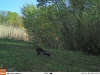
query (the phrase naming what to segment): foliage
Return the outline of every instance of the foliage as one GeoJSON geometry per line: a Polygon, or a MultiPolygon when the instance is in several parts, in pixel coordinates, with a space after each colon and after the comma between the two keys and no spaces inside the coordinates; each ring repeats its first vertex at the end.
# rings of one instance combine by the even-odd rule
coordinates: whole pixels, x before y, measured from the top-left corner
{"type": "MultiPolygon", "coordinates": [[[[24,26],[28,29],[28,33],[29,33],[31,37],[34,42],[43,43],[50,46],[57,46],[59,43],[58,39],[59,40],[58,34],[59,36],[60,32],[58,26],[54,25],[56,24],[52,22],[53,21],[56,21],[52,19],[55,19],[56,18],[55,13],[52,13],[52,16],[49,15],[48,12],[53,12],[53,10],[48,10],[50,9],[46,10],[44,9],[46,8],[44,8],[39,9],[38,7],[38,9],[32,5],[26,4],[27,5],[23,6],[22,13],[24,16],[23,15],[23,20],[24,26]],[[52,20],[51,23],[50,20],[52,20]]],[[[51,8],[53,7],[49,7],[47,8],[51,8]]]]}
{"type": "Polygon", "coordinates": [[[30,35],[33,41],[34,41],[37,43],[45,44],[52,47],[58,48],[69,49],[77,51],[83,51],[85,54],[85,52],[89,54],[100,55],[100,35],[99,37],[100,31],[100,1],[98,0],[62,0],[53,0],[55,1],[49,0],[36,0],[40,3],[38,3],[38,7],[34,7],[34,5],[30,4],[28,4],[24,5],[22,9],[23,18],[23,22],[26,28],[27,28],[30,35]]]}
{"type": "Polygon", "coordinates": [[[24,28],[23,25],[21,16],[17,15],[19,14],[14,12],[1,10],[0,13],[0,24],[6,25],[10,26],[8,25],[12,26],[10,25],[17,27],[24,28]]]}
{"type": "Polygon", "coordinates": [[[0,10],[0,23],[5,24],[6,19],[7,11],[2,10],[1,12],[0,10]]]}

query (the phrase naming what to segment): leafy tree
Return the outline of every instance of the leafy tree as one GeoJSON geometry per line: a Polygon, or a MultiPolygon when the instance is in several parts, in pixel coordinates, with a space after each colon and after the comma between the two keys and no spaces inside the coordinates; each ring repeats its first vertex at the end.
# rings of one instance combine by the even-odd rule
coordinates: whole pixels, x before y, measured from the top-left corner
{"type": "Polygon", "coordinates": [[[62,0],[37,0],[38,2],[38,7],[36,7],[32,4],[28,4],[24,5],[22,9],[23,19],[24,26],[26,27],[29,34],[30,34],[30,39],[31,37],[33,41],[40,44],[45,44],[52,47],[58,48],[62,48],[66,49],[66,48],[71,50],[87,52],[89,54],[99,55],[100,53],[100,40],[99,36],[100,28],[100,1],[98,0],[62,0]]]}
{"type": "Polygon", "coordinates": [[[14,12],[1,10],[0,13],[0,23],[4,25],[12,25],[17,27],[24,28],[23,25],[22,21],[22,17],[17,14],[19,13],[14,12]]]}
{"type": "Polygon", "coordinates": [[[33,40],[34,41],[38,42],[39,43],[45,44],[53,47],[55,47],[59,44],[57,43],[59,36],[58,38],[59,31],[59,29],[55,23],[55,20],[54,19],[56,18],[55,13],[50,14],[53,16],[49,16],[51,15],[47,13],[51,11],[52,12],[54,11],[52,10],[53,11],[49,10],[49,8],[53,8],[49,6],[47,11],[46,9],[45,11],[45,8],[44,7],[38,8],[37,8],[32,5],[27,4],[25,5],[24,5],[22,10],[23,18],[23,22],[25,26],[28,30],[29,33],[33,40]],[[57,32],[58,34],[56,34],[57,32]],[[54,42],[55,40],[55,44],[54,42]]]}
{"type": "Polygon", "coordinates": [[[6,24],[9,25],[13,25],[14,26],[23,28],[22,24],[22,20],[20,16],[19,17],[18,13],[8,11],[8,14],[6,16],[6,24]]]}
{"type": "Polygon", "coordinates": [[[3,24],[5,24],[6,20],[7,11],[2,10],[1,12],[0,10],[0,22],[3,24]]]}

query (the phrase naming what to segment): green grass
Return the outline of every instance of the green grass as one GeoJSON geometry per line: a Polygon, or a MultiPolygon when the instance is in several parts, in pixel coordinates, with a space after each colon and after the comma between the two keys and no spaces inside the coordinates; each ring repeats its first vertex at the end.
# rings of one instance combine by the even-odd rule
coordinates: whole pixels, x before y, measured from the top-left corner
{"type": "Polygon", "coordinates": [[[84,54],[80,52],[76,52],[70,51],[66,49],[67,50],[63,50],[55,49],[51,48],[42,46],[43,50],[44,49],[52,55],[51,57],[45,56],[42,55],[38,57],[35,50],[34,50],[33,46],[34,44],[28,42],[20,41],[5,39],[0,39],[0,67],[3,68],[7,68],[7,71],[15,71],[13,72],[17,71],[22,72],[22,71],[26,72],[30,71],[28,72],[100,72],[100,57],[84,55],[84,54]]]}

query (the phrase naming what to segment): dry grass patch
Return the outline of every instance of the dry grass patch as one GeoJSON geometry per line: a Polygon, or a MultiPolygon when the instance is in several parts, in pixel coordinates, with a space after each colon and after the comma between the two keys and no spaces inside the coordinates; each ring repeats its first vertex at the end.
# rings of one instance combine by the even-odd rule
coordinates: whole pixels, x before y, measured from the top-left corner
{"type": "Polygon", "coordinates": [[[25,29],[20,28],[12,26],[2,25],[0,25],[0,38],[8,38],[13,39],[11,38],[15,39],[20,40],[28,41],[28,35],[26,31],[25,30],[25,29]]]}

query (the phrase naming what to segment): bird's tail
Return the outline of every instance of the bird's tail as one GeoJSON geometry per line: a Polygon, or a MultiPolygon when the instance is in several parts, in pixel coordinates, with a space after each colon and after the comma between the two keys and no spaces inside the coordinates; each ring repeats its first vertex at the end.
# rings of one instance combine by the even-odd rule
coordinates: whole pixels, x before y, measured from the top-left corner
{"type": "Polygon", "coordinates": [[[43,55],[52,56],[48,53],[44,53],[43,55]]]}

